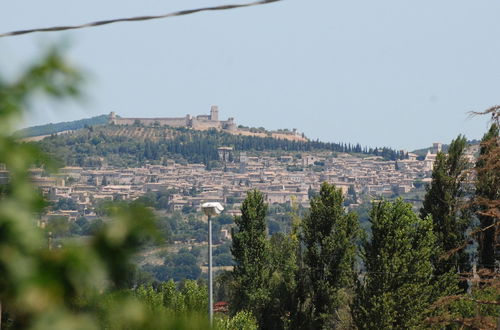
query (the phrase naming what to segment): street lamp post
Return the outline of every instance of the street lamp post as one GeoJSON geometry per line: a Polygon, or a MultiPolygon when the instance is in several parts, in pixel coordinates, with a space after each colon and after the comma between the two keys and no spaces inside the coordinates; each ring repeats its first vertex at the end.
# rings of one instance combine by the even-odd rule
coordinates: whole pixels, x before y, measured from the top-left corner
{"type": "Polygon", "coordinates": [[[220,214],[224,208],[223,208],[221,204],[217,202],[210,203],[206,203],[202,204],[202,209],[204,213],[208,218],[208,297],[209,311],[208,309],[210,322],[212,325],[213,317],[213,289],[212,266],[212,227],[211,218],[212,216],[220,214]]]}

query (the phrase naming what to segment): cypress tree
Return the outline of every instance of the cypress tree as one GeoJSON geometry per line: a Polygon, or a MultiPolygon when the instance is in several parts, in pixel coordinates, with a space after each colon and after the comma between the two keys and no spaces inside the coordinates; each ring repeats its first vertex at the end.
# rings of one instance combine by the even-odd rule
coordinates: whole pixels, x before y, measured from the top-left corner
{"type": "Polygon", "coordinates": [[[469,268],[468,256],[463,246],[466,239],[466,231],[470,224],[470,212],[464,206],[467,193],[465,183],[468,163],[465,157],[466,145],[466,138],[460,135],[451,142],[447,155],[442,152],[438,152],[434,165],[431,185],[426,187],[426,193],[420,213],[421,219],[431,215],[433,222],[433,228],[440,250],[433,258],[436,275],[442,275],[451,271],[456,272],[469,268]],[[456,249],[460,249],[446,259],[440,258],[446,253],[456,249]]]}
{"type": "Polygon", "coordinates": [[[356,252],[356,241],[359,236],[359,227],[356,215],[352,213],[347,214],[343,207],[343,199],[342,190],[325,182],[321,187],[319,194],[312,198],[310,214],[304,218],[302,226],[303,232],[302,240],[305,248],[304,261],[310,288],[311,314],[310,326],[315,329],[332,328],[337,322],[335,314],[341,303],[341,290],[353,288],[354,284],[354,268],[356,252]]]}
{"type": "Polygon", "coordinates": [[[365,240],[363,244],[363,260],[366,268],[363,276],[362,283],[358,283],[358,294],[353,305],[353,314],[354,320],[359,329],[407,329],[417,327],[422,320],[422,313],[433,301],[433,268],[430,258],[435,252],[436,246],[436,238],[432,230],[433,224],[430,216],[420,219],[412,210],[411,204],[405,203],[398,198],[394,203],[386,202],[381,202],[373,206],[370,215],[372,235],[370,240],[365,240]]]}
{"type": "Polygon", "coordinates": [[[498,137],[499,139],[499,128],[494,122],[489,130],[484,136],[481,142],[479,159],[476,163],[476,187],[475,198],[478,205],[477,211],[481,229],[489,228],[480,232],[479,237],[479,268],[495,269],[495,247],[496,241],[495,234],[496,228],[493,226],[499,218],[487,214],[488,210],[493,206],[489,205],[492,201],[496,201],[500,200],[500,172],[499,167],[500,161],[498,137]]]}
{"type": "Polygon", "coordinates": [[[234,218],[238,230],[232,230],[232,234],[233,240],[231,250],[235,264],[233,272],[234,284],[234,288],[230,306],[233,313],[243,310],[251,310],[259,320],[262,320],[261,312],[269,298],[269,291],[266,284],[266,271],[269,261],[269,250],[266,238],[266,231],[265,218],[268,206],[264,201],[264,196],[259,190],[252,190],[247,193],[247,197],[243,202],[241,208],[242,216],[234,218]]]}

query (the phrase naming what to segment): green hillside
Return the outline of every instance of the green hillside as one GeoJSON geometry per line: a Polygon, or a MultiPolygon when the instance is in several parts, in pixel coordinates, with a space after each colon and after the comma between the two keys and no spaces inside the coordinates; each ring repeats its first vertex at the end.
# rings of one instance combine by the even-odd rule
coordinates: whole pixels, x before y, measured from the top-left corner
{"type": "Polygon", "coordinates": [[[102,115],[84,119],[72,121],[56,123],[52,123],[44,125],[35,126],[19,130],[15,134],[21,137],[32,137],[39,136],[48,135],[70,130],[75,130],[90,126],[106,124],[108,121],[108,115],[102,115]]]}
{"type": "Polygon", "coordinates": [[[353,153],[382,156],[387,159],[397,159],[405,156],[389,148],[362,148],[359,144],[333,143],[328,143],[317,141],[293,141],[274,138],[236,135],[214,130],[200,131],[183,128],[130,126],[98,125],[78,130],[69,134],[53,135],[37,142],[45,152],[69,166],[98,166],[104,161],[111,166],[136,166],[148,163],[159,163],[166,158],[193,163],[202,163],[209,166],[212,161],[218,160],[217,148],[223,146],[232,146],[236,153],[243,151],[271,151],[304,152],[324,150],[328,151],[353,153]]]}

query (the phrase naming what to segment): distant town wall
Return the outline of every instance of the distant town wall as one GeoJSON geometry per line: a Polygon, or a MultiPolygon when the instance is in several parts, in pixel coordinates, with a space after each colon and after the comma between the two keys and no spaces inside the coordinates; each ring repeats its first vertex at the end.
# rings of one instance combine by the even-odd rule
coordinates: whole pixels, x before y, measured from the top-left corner
{"type": "Polygon", "coordinates": [[[108,120],[110,124],[119,125],[133,125],[140,124],[146,126],[161,126],[180,127],[191,128],[197,130],[205,130],[212,129],[223,130],[232,134],[237,134],[249,136],[270,137],[295,141],[308,141],[306,137],[299,133],[294,129],[291,131],[286,130],[266,132],[255,132],[251,131],[247,128],[240,129],[237,126],[234,118],[230,117],[226,120],[219,120],[218,106],[212,106],[209,115],[198,115],[194,117],[188,114],[184,117],[170,118],[126,118],[118,117],[115,112],[111,112],[108,120]]]}
{"type": "Polygon", "coordinates": [[[109,122],[116,125],[133,125],[139,123],[148,126],[158,125],[162,126],[183,127],[188,126],[188,122],[186,118],[116,118],[112,119],[110,118],[109,122]]]}
{"type": "Polygon", "coordinates": [[[209,129],[211,128],[222,129],[222,123],[219,121],[215,121],[203,119],[193,119],[191,125],[192,129],[203,130],[209,129]]]}
{"type": "Polygon", "coordinates": [[[191,128],[199,130],[205,130],[213,128],[231,131],[237,131],[237,126],[232,117],[225,121],[220,121],[218,118],[218,106],[212,106],[211,108],[210,115],[199,115],[195,117],[188,115],[184,117],[172,118],[126,118],[118,117],[115,112],[111,112],[108,120],[110,124],[119,125],[129,125],[140,124],[148,126],[154,126],[156,125],[161,126],[182,127],[191,128]]]}

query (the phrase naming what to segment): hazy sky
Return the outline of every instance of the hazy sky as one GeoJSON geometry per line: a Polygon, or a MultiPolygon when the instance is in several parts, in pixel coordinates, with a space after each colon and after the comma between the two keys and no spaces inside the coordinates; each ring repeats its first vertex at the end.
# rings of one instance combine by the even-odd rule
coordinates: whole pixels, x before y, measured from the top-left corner
{"type": "MultiPolygon", "coordinates": [[[[71,60],[89,74],[85,90],[88,97],[84,103],[56,105],[40,101],[35,104],[33,116],[24,123],[29,125],[78,119],[116,111],[120,116],[166,117],[207,114],[211,105],[219,105],[220,118],[235,117],[237,124],[270,128],[297,128],[308,136],[326,141],[360,143],[364,145],[410,149],[427,146],[436,141],[447,143],[461,132],[469,138],[480,138],[487,127],[487,118],[468,119],[467,111],[482,110],[500,102],[500,0],[378,0],[286,0],[264,6],[220,12],[204,13],[164,20],[120,24],[62,33],[48,33],[0,39],[0,72],[13,74],[37,54],[43,44],[70,39],[72,44],[69,53],[71,60]]],[[[53,0],[35,1],[0,1],[0,32],[27,28],[80,23],[101,19],[148,14],[154,14],[223,3],[219,1],[91,0],[81,1],[53,0]]]]}

